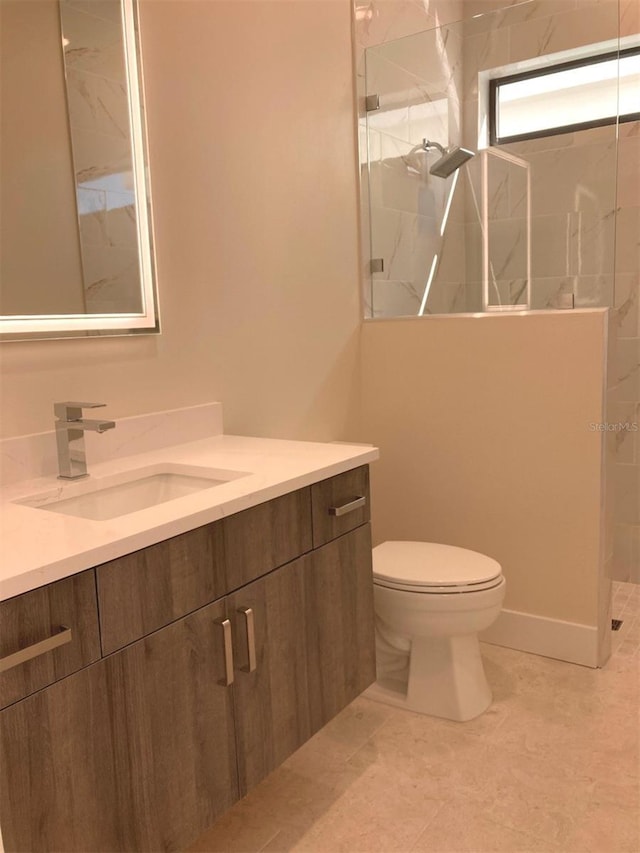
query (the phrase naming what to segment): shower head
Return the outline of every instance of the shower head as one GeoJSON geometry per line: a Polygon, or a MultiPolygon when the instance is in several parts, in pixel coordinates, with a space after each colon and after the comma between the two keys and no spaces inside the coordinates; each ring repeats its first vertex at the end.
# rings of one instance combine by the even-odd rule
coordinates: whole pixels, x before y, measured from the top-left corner
{"type": "MultiPolygon", "coordinates": [[[[461,147],[454,147],[444,153],[429,169],[430,174],[443,178],[447,178],[454,172],[475,155],[476,153],[461,147]]],[[[441,148],[441,146],[437,146],[431,143],[435,147],[441,148]]]]}

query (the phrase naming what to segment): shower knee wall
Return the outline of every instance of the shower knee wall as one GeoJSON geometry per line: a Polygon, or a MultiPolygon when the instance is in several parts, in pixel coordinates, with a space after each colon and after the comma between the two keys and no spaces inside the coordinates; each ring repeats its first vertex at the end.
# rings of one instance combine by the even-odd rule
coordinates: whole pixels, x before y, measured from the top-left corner
{"type": "Polygon", "coordinates": [[[507,580],[506,610],[486,640],[595,667],[607,659],[611,551],[611,512],[607,510],[606,478],[607,436],[594,425],[606,422],[609,313],[605,308],[570,312],[544,312],[505,316],[406,318],[365,322],[362,332],[362,438],[381,447],[381,458],[372,471],[374,493],[373,518],[375,540],[413,539],[447,543],[484,552],[500,562],[507,580]]]}

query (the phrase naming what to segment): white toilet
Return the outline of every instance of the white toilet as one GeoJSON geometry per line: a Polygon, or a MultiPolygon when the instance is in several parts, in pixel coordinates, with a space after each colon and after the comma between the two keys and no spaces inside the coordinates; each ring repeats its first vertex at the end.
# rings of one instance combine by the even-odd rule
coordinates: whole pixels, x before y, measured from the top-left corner
{"type": "Polygon", "coordinates": [[[471,720],[490,707],[492,696],[482,665],[477,634],[494,622],[501,610],[506,584],[499,563],[485,555],[458,547],[424,542],[390,541],[373,548],[373,575],[376,630],[377,682],[364,694],[371,698],[422,713],[459,721],[471,720]]]}

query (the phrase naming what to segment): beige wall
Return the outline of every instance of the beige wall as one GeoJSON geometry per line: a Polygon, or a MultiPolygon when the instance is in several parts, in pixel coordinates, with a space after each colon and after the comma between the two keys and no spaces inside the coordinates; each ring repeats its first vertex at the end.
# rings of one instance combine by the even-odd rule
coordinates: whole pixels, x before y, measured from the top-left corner
{"type": "Polygon", "coordinates": [[[472,548],[498,559],[507,579],[507,609],[589,625],[597,625],[601,533],[600,514],[603,434],[589,430],[589,423],[602,422],[606,358],[606,312],[598,310],[568,314],[545,313],[528,315],[385,320],[368,322],[363,328],[363,439],[378,444],[382,458],[373,468],[372,482],[374,535],[377,542],[389,539],[423,539],[472,548]]]}
{"type": "Polygon", "coordinates": [[[357,388],[357,335],[361,312],[357,284],[358,242],[349,1],[345,0],[293,2],[270,1],[141,0],[141,16],[160,297],[163,332],[159,337],[2,344],[2,416],[4,436],[50,429],[53,400],[80,398],[107,402],[114,417],[213,400],[223,401],[228,432],[324,439],[350,437],[347,425],[357,388]]]}

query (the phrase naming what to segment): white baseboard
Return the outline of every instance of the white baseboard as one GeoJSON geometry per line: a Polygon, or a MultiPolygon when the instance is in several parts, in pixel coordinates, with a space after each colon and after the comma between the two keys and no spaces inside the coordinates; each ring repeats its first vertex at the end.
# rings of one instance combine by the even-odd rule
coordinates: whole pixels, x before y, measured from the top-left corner
{"type": "Polygon", "coordinates": [[[595,668],[598,664],[598,634],[597,627],[563,621],[510,610],[503,610],[494,624],[479,635],[481,641],[595,668]]]}

